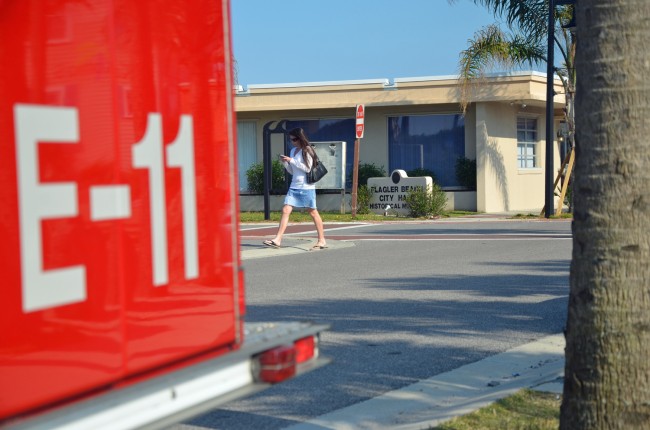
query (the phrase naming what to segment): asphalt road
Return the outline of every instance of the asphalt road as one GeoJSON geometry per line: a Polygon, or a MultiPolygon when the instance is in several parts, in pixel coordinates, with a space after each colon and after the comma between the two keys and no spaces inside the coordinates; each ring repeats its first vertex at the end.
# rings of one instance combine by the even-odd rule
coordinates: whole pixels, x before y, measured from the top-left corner
{"type": "MultiPolygon", "coordinates": [[[[345,225],[327,224],[327,236],[332,242],[347,245],[316,252],[278,253],[270,258],[245,259],[249,321],[308,320],[330,323],[333,328],[322,337],[321,353],[332,358],[333,362],[325,367],[177,426],[175,430],[222,429],[280,429],[359,402],[563,330],[566,316],[572,241],[570,221],[495,221],[458,220],[432,222],[345,225]]],[[[244,226],[242,250],[260,248],[262,240],[273,236],[276,226],[257,226],[244,226]]],[[[285,241],[289,248],[291,240],[316,237],[309,224],[291,227],[285,241]]]]}

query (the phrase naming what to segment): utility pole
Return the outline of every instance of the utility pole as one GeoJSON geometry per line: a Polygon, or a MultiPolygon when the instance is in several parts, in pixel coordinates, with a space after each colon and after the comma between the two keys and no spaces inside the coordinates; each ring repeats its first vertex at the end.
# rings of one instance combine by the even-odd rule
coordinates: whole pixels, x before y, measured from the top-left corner
{"type": "Polygon", "coordinates": [[[546,148],[545,191],[545,217],[549,219],[553,212],[554,198],[554,188],[553,184],[554,174],[553,170],[554,144],[554,132],[553,128],[554,116],[554,55],[555,7],[554,0],[549,0],[548,25],[548,41],[547,64],[547,84],[546,107],[546,148]]]}

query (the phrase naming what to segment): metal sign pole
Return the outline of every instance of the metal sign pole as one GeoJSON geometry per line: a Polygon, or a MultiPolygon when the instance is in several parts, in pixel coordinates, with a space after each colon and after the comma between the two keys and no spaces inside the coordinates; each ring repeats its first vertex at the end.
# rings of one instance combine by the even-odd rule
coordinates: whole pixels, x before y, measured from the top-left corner
{"type": "Polygon", "coordinates": [[[358,189],[358,177],[360,142],[363,137],[364,132],[365,108],[363,104],[360,104],[355,106],[355,115],[356,119],[355,128],[355,132],[356,138],[354,152],[352,195],[351,210],[352,208],[352,218],[356,218],[357,208],[357,203],[358,197],[357,193],[358,189]]]}
{"type": "Polygon", "coordinates": [[[263,191],[264,213],[264,220],[270,220],[270,193],[272,186],[272,162],[273,162],[271,154],[271,134],[276,133],[281,133],[285,136],[287,132],[286,125],[287,120],[280,120],[274,128],[271,128],[276,121],[271,121],[265,124],[263,128],[263,191]]]}
{"type": "Polygon", "coordinates": [[[352,218],[356,218],[357,208],[357,203],[358,177],[359,157],[359,153],[360,139],[356,139],[355,142],[354,154],[353,167],[353,176],[351,202],[351,210],[352,218]]]}

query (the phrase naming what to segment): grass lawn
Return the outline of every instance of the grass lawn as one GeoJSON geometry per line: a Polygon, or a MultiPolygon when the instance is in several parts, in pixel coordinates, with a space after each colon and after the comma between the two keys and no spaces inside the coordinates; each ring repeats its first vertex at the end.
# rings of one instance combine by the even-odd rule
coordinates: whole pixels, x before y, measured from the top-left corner
{"type": "MultiPolygon", "coordinates": [[[[424,220],[427,218],[417,218],[386,216],[374,214],[357,214],[356,218],[352,218],[351,213],[342,214],[335,212],[319,212],[324,222],[352,222],[359,221],[363,222],[382,221],[401,221],[424,220]]],[[[240,212],[240,222],[246,223],[265,222],[269,222],[264,219],[264,212],[240,212]]],[[[291,215],[290,222],[311,222],[311,218],[307,212],[296,208],[291,215]]],[[[450,218],[471,215],[477,215],[477,212],[459,211],[449,211],[442,214],[439,218],[450,218]]],[[[543,216],[532,214],[516,214],[508,218],[525,220],[534,219],[544,219],[543,216]]],[[[270,214],[270,222],[279,222],[281,213],[278,211],[272,211],[270,214]]],[[[572,218],[573,214],[569,213],[558,216],[551,216],[551,219],[562,218],[572,218]]]]}
{"type": "MultiPolygon", "coordinates": [[[[356,218],[352,218],[351,213],[342,214],[335,212],[319,212],[324,222],[341,222],[370,221],[393,221],[422,220],[426,218],[417,218],[386,216],[374,214],[357,214],[356,218]]],[[[265,222],[263,212],[240,212],[240,221],[248,223],[257,222],[265,222]]],[[[295,209],[291,215],[291,222],[311,222],[311,218],[307,212],[303,210],[295,209]]],[[[467,215],[476,214],[475,212],[457,211],[449,211],[440,216],[443,218],[456,217],[467,215]]],[[[272,211],[270,214],[270,221],[277,222],[280,220],[280,211],[272,211]]]]}
{"type": "Polygon", "coordinates": [[[470,414],[455,418],[438,426],[429,429],[432,430],[557,430],[559,426],[559,420],[561,400],[561,396],[553,393],[541,392],[525,389],[470,414]]]}
{"type": "MultiPolygon", "coordinates": [[[[544,218],[544,216],[539,214],[535,214],[529,213],[527,214],[516,214],[511,217],[513,219],[539,219],[544,218]]],[[[559,215],[552,215],[551,214],[550,219],[569,219],[573,217],[573,213],[563,213],[559,215]]]]}

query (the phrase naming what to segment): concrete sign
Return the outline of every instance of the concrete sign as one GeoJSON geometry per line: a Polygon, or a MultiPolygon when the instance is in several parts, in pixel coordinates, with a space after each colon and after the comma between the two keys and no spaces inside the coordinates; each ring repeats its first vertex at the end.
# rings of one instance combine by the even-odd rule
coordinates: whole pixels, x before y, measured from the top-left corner
{"type": "Polygon", "coordinates": [[[431,177],[408,177],[405,171],[397,169],[393,171],[390,177],[384,178],[369,178],[367,185],[372,195],[370,201],[370,211],[377,214],[395,214],[401,216],[408,216],[409,212],[409,208],[406,202],[406,197],[409,191],[413,189],[431,189],[433,182],[431,177]]]}

